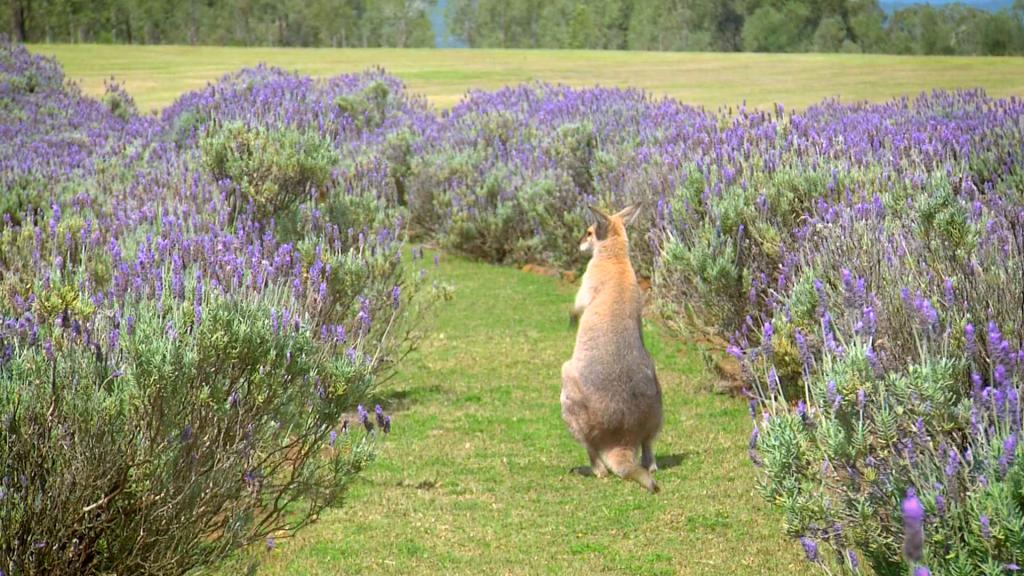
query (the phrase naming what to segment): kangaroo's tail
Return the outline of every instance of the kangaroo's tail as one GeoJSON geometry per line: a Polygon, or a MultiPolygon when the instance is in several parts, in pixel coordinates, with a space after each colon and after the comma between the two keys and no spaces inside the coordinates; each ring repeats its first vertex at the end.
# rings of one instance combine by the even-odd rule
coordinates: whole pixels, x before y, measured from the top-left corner
{"type": "Polygon", "coordinates": [[[649,470],[638,463],[635,448],[621,447],[615,447],[602,452],[602,459],[609,469],[622,478],[637,482],[652,494],[660,491],[649,470]]]}

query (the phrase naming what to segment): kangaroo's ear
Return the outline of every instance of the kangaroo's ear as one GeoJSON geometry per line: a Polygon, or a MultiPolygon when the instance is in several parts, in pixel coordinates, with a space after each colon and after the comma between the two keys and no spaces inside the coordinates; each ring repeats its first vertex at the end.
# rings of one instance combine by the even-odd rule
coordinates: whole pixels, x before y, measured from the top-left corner
{"type": "Polygon", "coordinates": [[[625,208],[616,214],[614,216],[621,218],[625,226],[626,225],[630,225],[636,218],[639,214],[642,207],[642,202],[637,202],[625,208]]]}
{"type": "Polygon", "coordinates": [[[595,217],[596,221],[595,231],[598,240],[603,240],[607,237],[609,228],[610,217],[607,213],[592,205],[588,205],[588,207],[595,217]]]}
{"type": "Polygon", "coordinates": [[[588,208],[595,217],[598,222],[606,221],[610,218],[608,214],[599,208],[593,205],[588,205],[588,208]]]}

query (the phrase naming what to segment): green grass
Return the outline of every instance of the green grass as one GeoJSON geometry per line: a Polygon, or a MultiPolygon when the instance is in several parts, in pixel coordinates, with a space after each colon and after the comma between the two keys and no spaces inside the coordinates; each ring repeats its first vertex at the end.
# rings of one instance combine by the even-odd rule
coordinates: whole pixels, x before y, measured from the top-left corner
{"type": "MultiPolygon", "coordinates": [[[[656,476],[663,491],[652,497],[635,484],[615,479],[585,478],[568,472],[571,467],[586,464],[586,454],[571,438],[559,416],[560,366],[571,354],[575,336],[566,316],[576,288],[554,279],[445,256],[436,275],[456,285],[455,298],[437,310],[433,334],[407,362],[389,391],[395,397],[394,430],[377,462],[357,480],[344,507],[326,514],[319,523],[259,555],[266,575],[397,574],[673,574],[742,575],[800,573],[799,545],[781,535],[781,517],[770,511],[755,492],[754,470],[745,456],[750,423],[744,402],[708,392],[698,353],[647,325],[647,342],[656,361],[665,396],[665,426],[656,450],[661,469],[656,476]]],[[[223,572],[238,572],[234,564],[223,572]]]]}
{"type": "Polygon", "coordinates": [[[891,56],[883,55],[798,54],[786,55],[590,51],[332,49],[85,45],[32,45],[31,50],[57,57],[71,78],[78,80],[89,94],[102,94],[104,81],[112,76],[124,83],[144,111],[166,106],[184,91],[196,89],[230,71],[263,62],[317,76],[329,76],[380,65],[403,79],[414,92],[425,95],[438,107],[452,107],[470,88],[495,89],[510,84],[538,80],[579,85],[633,86],[710,108],[747,102],[748,106],[767,107],[778,101],[790,108],[802,108],[828,97],[840,95],[847,100],[879,100],[939,88],[982,87],[995,96],[1024,95],[1024,58],[891,56]]]}

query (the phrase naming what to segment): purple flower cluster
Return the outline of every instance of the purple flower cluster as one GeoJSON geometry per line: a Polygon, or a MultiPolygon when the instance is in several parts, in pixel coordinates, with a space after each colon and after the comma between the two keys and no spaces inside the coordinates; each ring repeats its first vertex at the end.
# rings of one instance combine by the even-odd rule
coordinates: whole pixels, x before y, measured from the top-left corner
{"type": "MultiPolygon", "coordinates": [[[[22,47],[0,42],[0,287],[0,388],[8,395],[0,405],[19,407],[0,414],[6,449],[0,450],[1,547],[14,568],[52,573],[82,573],[99,564],[121,573],[126,566],[159,565],[172,572],[187,572],[259,537],[276,546],[266,527],[292,529],[337,500],[338,490],[374,456],[374,435],[337,437],[349,429],[342,415],[371,392],[414,338],[422,281],[407,280],[403,259],[408,220],[400,164],[414,126],[429,132],[438,121],[422,100],[406,95],[399,82],[377,71],[316,81],[264,67],[242,71],[185,96],[159,116],[140,116],[128,95],[114,83],[100,100],[85,97],[52,60],[31,55],[22,47]],[[257,195],[241,195],[243,181],[270,182],[266,210],[255,210],[257,195]],[[161,535],[179,529],[193,535],[168,548],[161,535]],[[59,454],[62,462],[38,469],[39,454],[59,454]],[[131,540],[130,550],[117,551],[100,543],[131,540]],[[241,159],[227,174],[214,168],[226,159],[241,159]],[[138,475],[137,488],[109,490],[138,475]],[[308,511],[292,513],[297,497],[308,511]],[[47,429],[24,423],[48,421],[47,429]],[[252,142],[275,145],[253,150],[252,142]]],[[[391,432],[391,418],[378,406],[372,415],[359,406],[363,426],[391,432]]]]}
{"type": "MultiPolygon", "coordinates": [[[[404,232],[403,220],[384,205],[395,184],[385,168],[367,167],[398,128],[435,121],[422,101],[405,95],[399,82],[376,71],[319,82],[263,67],[232,74],[205,89],[185,95],[158,118],[137,115],[127,95],[116,85],[107,86],[112,96],[101,101],[85,98],[52,60],[30,55],[21,47],[4,43],[0,48],[0,93],[5,103],[0,112],[0,188],[7,191],[0,205],[0,308],[5,346],[33,342],[39,323],[52,319],[41,313],[40,300],[53,299],[51,315],[68,315],[68,326],[83,343],[113,353],[123,338],[127,312],[142,302],[152,302],[162,311],[170,302],[190,305],[190,319],[166,318],[166,334],[170,339],[203,323],[205,301],[214,296],[262,301],[273,309],[268,320],[277,334],[308,330],[322,339],[353,352],[354,359],[373,358],[379,331],[403,311],[398,269],[404,232]],[[298,209],[302,236],[281,234],[279,225],[247,213],[236,219],[228,198],[229,183],[214,181],[205,169],[197,147],[200,135],[226,122],[314,131],[331,141],[340,161],[330,185],[330,200],[326,206],[311,203],[298,209]],[[365,106],[380,118],[374,125],[359,124],[337,101],[366,91],[377,85],[379,100],[365,106]],[[379,205],[359,219],[336,220],[326,212],[338,200],[368,198],[379,205]],[[366,278],[355,295],[333,290],[342,273],[366,278]],[[81,313],[70,307],[61,290],[74,292],[81,313]]],[[[53,356],[53,342],[42,342],[48,356],[53,356]]]]}
{"type": "MultiPolygon", "coordinates": [[[[743,218],[743,230],[732,226],[732,242],[742,245],[742,281],[754,294],[728,300],[745,306],[745,320],[716,319],[719,328],[733,331],[732,340],[758,399],[756,427],[760,440],[751,452],[759,461],[774,462],[797,448],[801,458],[762,469],[774,502],[784,502],[788,518],[801,518],[806,532],[823,523],[841,526],[837,536],[821,540],[839,555],[855,548],[863,559],[904,558],[919,573],[952,570],[951,557],[1012,565],[1020,552],[1006,543],[1023,535],[1024,499],[1003,497],[1019,480],[1018,442],[1022,431],[1020,397],[1024,380],[1024,324],[1019,296],[1024,270],[1024,202],[1019,193],[1024,171],[1024,100],[993,100],[976,91],[933,94],[881,104],[845,105],[833,101],[790,116],[783,124],[786,142],[803,155],[784,150],[746,175],[768,200],[743,218]],[[887,535],[898,536],[886,551],[876,545],[887,535]],[[865,516],[866,508],[887,512],[865,516]],[[962,526],[974,527],[963,538],[962,526]]],[[[677,285],[664,287],[711,300],[728,296],[726,283],[714,291],[691,291],[714,280],[707,270],[680,267],[693,261],[709,228],[715,236],[728,229],[719,210],[744,193],[742,186],[704,192],[697,211],[685,212],[668,240],[690,252],[686,259],[664,259],[663,266],[680,266],[677,285]]]]}

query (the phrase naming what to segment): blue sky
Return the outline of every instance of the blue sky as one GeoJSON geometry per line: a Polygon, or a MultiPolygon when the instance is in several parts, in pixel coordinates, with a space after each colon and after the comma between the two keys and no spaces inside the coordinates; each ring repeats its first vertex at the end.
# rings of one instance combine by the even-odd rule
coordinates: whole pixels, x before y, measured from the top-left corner
{"type": "Polygon", "coordinates": [[[1013,0],[926,0],[922,1],[908,0],[879,0],[883,8],[888,10],[893,6],[906,6],[914,4],[921,4],[940,5],[958,2],[982,9],[991,10],[996,10],[1007,7],[1013,6],[1013,0]]]}

